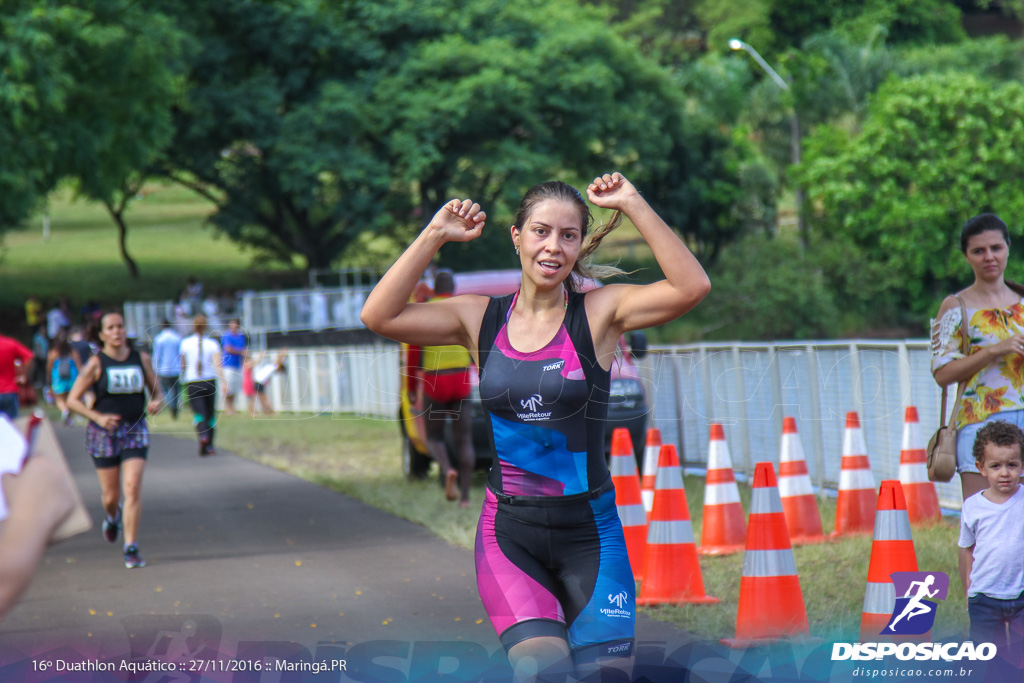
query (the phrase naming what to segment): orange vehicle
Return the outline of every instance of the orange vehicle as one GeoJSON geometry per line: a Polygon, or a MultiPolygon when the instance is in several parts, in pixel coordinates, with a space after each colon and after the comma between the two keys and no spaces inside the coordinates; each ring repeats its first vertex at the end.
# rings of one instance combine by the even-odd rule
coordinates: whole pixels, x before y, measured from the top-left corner
{"type": "MultiPolygon", "coordinates": [[[[637,454],[639,472],[642,468],[642,461],[649,407],[634,359],[640,359],[646,354],[647,346],[646,336],[641,332],[632,332],[627,346],[625,338],[620,340],[620,357],[612,364],[610,393],[611,397],[608,413],[605,451],[609,453],[612,428],[623,427],[629,429],[637,454]]],[[[418,404],[415,394],[418,379],[419,347],[402,344],[399,421],[403,443],[402,450],[402,470],[408,478],[426,478],[433,460],[428,455],[422,406],[418,404]]],[[[490,296],[501,296],[515,292],[520,285],[522,274],[519,269],[458,273],[454,275],[455,294],[476,294],[490,296]]],[[[471,379],[474,388],[470,397],[473,439],[478,469],[488,469],[494,455],[477,389],[478,377],[474,370],[471,379]]],[[[418,301],[426,301],[433,293],[426,282],[419,282],[413,296],[418,301]]],[[[583,290],[593,289],[598,283],[587,281],[583,290]]],[[[450,437],[448,453],[454,453],[450,437]]]]}

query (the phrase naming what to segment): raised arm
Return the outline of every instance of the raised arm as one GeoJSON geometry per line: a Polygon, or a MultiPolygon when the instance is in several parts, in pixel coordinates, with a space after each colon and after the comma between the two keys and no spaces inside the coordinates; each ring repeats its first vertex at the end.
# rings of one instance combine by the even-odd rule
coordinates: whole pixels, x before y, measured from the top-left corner
{"type": "Polygon", "coordinates": [[[455,297],[428,304],[409,303],[409,299],[418,280],[442,245],[450,241],[467,242],[481,235],[486,216],[479,205],[468,199],[464,200],[453,199],[444,205],[434,216],[426,227],[377,284],[366,299],[360,315],[362,322],[373,332],[396,341],[421,345],[458,344],[471,348],[475,335],[473,321],[478,325],[486,305],[486,297],[455,297]]]}
{"type": "Polygon", "coordinates": [[[629,181],[617,172],[597,177],[586,190],[591,202],[599,207],[621,211],[633,223],[652,251],[666,279],[647,285],[611,285],[590,293],[598,319],[604,322],[604,338],[613,344],[623,332],[664,324],[681,316],[698,304],[710,292],[710,282],[703,268],[677,234],[660,218],[629,181]]]}

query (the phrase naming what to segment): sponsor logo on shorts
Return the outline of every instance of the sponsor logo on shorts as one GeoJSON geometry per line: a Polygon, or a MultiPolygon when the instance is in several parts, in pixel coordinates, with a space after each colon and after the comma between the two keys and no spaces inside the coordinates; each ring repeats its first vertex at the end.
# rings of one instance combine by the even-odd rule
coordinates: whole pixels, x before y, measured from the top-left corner
{"type": "Polygon", "coordinates": [[[615,606],[615,609],[605,608],[601,609],[600,613],[608,617],[623,618],[632,618],[632,611],[624,608],[630,604],[629,596],[624,590],[616,594],[609,594],[608,599],[610,604],[615,606]]]}
{"type": "Polygon", "coordinates": [[[540,410],[544,405],[542,398],[539,394],[534,394],[527,399],[520,400],[521,405],[527,412],[521,413],[517,413],[517,417],[523,421],[541,421],[550,419],[552,411],[542,412],[540,410]]]}
{"type": "Polygon", "coordinates": [[[561,369],[566,361],[560,360],[555,362],[554,362],[543,367],[544,372],[561,369]]]}
{"type": "Polygon", "coordinates": [[[613,654],[628,653],[631,649],[631,643],[623,643],[618,645],[612,646],[607,648],[606,653],[609,654],[613,654]]]}

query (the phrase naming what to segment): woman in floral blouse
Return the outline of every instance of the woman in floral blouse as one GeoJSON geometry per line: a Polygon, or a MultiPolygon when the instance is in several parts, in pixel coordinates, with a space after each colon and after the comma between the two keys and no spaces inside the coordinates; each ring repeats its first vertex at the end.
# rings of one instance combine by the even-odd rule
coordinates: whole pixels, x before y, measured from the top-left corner
{"type": "Polygon", "coordinates": [[[955,294],[945,298],[932,324],[932,372],[937,383],[941,386],[967,382],[956,420],[957,436],[957,469],[960,473],[963,497],[967,497],[987,487],[987,481],[977,470],[974,463],[973,444],[977,431],[988,422],[1003,420],[1024,428],[1024,302],[1020,293],[1008,285],[1003,277],[1009,254],[1009,236],[1005,223],[993,214],[981,214],[967,221],[961,233],[961,249],[974,273],[974,284],[958,293],[965,303],[970,347],[966,358],[962,352],[961,308],[955,294]]]}

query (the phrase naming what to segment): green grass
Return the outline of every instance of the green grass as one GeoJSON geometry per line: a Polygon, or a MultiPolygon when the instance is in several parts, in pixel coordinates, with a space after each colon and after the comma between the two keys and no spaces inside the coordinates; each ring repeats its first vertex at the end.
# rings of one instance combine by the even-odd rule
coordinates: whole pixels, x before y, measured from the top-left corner
{"type": "MultiPolygon", "coordinates": [[[[485,480],[484,473],[475,474],[471,509],[462,509],[444,500],[436,475],[424,481],[407,482],[400,472],[400,441],[396,422],[340,415],[315,417],[278,416],[253,420],[239,415],[220,420],[217,442],[225,449],[346,494],[395,515],[423,525],[442,538],[465,548],[472,548],[485,480]]],[[[871,546],[871,537],[850,537],[823,544],[793,549],[812,635],[827,640],[857,641],[871,546]]],[[[743,558],[742,553],[723,557],[701,557],[700,562],[706,593],[722,600],[716,605],[671,605],[641,608],[643,612],[708,640],[734,636],[743,558]]],[[[946,572],[951,578],[950,595],[940,607],[932,635],[939,638],[966,630],[968,622],[956,568],[957,525],[953,517],[931,527],[914,527],[913,532],[919,569],[946,572]]],[[[685,476],[685,485],[696,538],[700,539],[705,481],[697,476],[685,476]]],[[[162,415],[154,421],[154,430],[193,438],[186,422],[174,423],[162,415]]],[[[834,528],[835,502],[830,499],[820,505],[825,532],[834,528]]],[[[750,488],[739,485],[745,509],[749,508],[750,488]]]]}
{"type": "Polygon", "coordinates": [[[132,203],[126,215],[128,226],[128,251],[139,267],[140,279],[131,279],[118,251],[116,226],[101,204],[75,199],[69,190],[55,192],[49,204],[50,238],[44,240],[40,215],[31,219],[22,229],[5,233],[0,258],[0,309],[7,320],[21,321],[24,301],[31,293],[50,303],[63,293],[68,295],[75,310],[91,298],[108,307],[127,300],[140,301],[178,298],[188,276],[196,276],[209,291],[252,288],[267,289],[280,282],[300,284],[305,280],[296,270],[254,268],[253,253],[217,235],[205,222],[214,207],[208,202],[179,186],[156,184],[145,187],[142,198],[132,203]]]}

